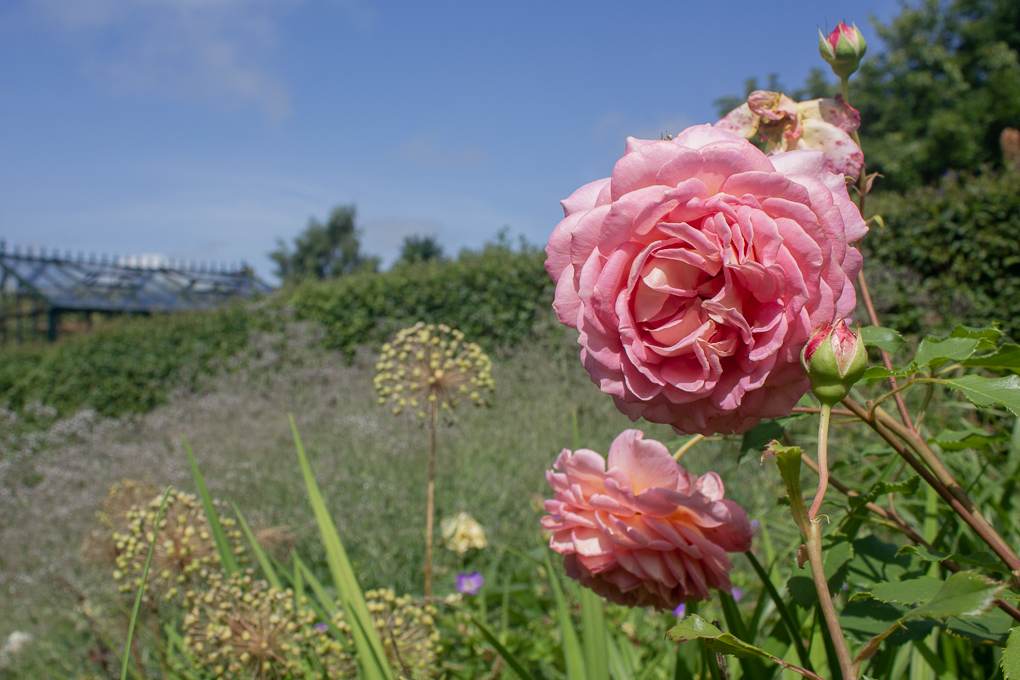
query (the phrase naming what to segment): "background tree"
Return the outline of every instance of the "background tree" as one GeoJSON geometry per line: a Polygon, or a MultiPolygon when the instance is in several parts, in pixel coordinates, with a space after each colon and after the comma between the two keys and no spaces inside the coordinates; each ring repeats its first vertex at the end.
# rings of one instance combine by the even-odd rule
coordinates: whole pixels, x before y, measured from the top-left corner
{"type": "Polygon", "coordinates": [[[437,235],[411,235],[404,238],[397,264],[408,264],[433,260],[440,261],[444,259],[443,247],[439,244],[437,235]]]}
{"type": "Polygon", "coordinates": [[[925,0],[918,8],[904,8],[888,27],[873,21],[874,29],[885,44],[885,51],[865,60],[859,75],[851,80],[850,102],[862,112],[862,145],[867,158],[869,171],[877,170],[886,176],[882,188],[905,189],[933,182],[948,171],[976,171],[984,164],[997,164],[1001,158],[999,137],[1005,127],[1020,127],[1020,3],[1013,0],[925,0]]]}
{"type": "Polygon", "coordinates": [[[351,205],[335,207],[324,225],[313,216],[304,231],[294,239],[293,251],[281,240],[277,241],[278,247],[268,255],[278,265],[275,273],[282,281],[289,283],[311,278],[318,279],[333,278],[361,271],[378,271],[379,257],[367,256],[361,252],[359,238],[360,234],[355,225],[356,208],[351,205]]]}

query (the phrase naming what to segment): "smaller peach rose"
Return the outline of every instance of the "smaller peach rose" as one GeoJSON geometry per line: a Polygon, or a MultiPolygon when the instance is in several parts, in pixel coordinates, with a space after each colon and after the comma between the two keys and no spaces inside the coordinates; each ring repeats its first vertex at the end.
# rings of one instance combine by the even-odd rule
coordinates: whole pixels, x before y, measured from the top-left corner
{"type": "Polygon", "coordinates": [[[608,461],[592,450],[562,451],[547,478],[555,497],[544,504],[549,515],[542,518],[543,527],[551,531],[550,548],[564,555],[566,573],[597,593],[617,603],[632,606],[652,606],[662,610],[673,610],[682,602],[710,599],[710,589],[731,590],[729,552],[748,551],[753,533],[745,511],[733,501],[724,499],[724,485],[713,471],[699,477],[689,474],[673,459],[665,445],[655,440],[644,440],[642,431],[630,429],[620,434],[610,446],[608,461]]]}

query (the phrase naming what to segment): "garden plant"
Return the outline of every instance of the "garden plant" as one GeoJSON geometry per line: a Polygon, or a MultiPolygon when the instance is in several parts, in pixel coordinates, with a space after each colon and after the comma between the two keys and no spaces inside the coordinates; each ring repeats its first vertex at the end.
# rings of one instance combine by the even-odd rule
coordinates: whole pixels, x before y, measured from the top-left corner
{"type": "MultiPolygon", "coordinates": [[[[251,525],[238,506],[215,501],[203,475],[203,455],[182,442],[196,494],[129,479],[111,487],[85,551],[116,584],[105,610],[83,596],[80,611],[95,645],[90,676],[204,680],[214,678],[516,678],[581,680],[726,679],[892,680],[1020,678],[1020,529],[1013,498],[1020,476],[1020,346],[1007,336],[1017,319],[916,337],[884,325],[868,285],[869,259],[868,238],[898,243],[870,196],[883,177],[870,171],[848,85],[866,52],[858,28],[842,23],[819,39],[820,53],[840,82],[840,94],[798,102],[782,92],[756,90],[720,120],[656,140],[630,139],[609,177],[583,185],[562,202],[564,217],[550,235],[541,283],[509,265],[506,250],[446,265],[479,283],[450,302],[436,263],[409,264],[395,272],[392,284],[357,273],[341,288],[296,287],[289,294],[299,317],[324,317],[326,346],[346,360],[357,360],[357,345],[394,330],[381,320],[386,286],[422,280],[388,319],[398,327],[417,314],[425,319],[391,335],[372,364],[377,406],[415,417],[416,425],[391,424],[387,439],[413,438],[414,465],[427,470],[422,539],[407,557],[401,592],[374,579],[386,566],[358,561],[343,511],[331,505],[293,416],[289,424],[314,539],[295,548],[287,529],[251,525]],[[503,335],[517,340],[535,334],[534,302],[552,279],[555,319],[569,331],[570,357],[551,342],[535,350],[581,364],[605,402],[636,423],[604,440],[581,426],[610,418],[581,399],[559,405],[565,445],[539,480],[526,545],[496,544],[469,512],[448,513],[435,537],[445,448],[469,428],[458,422],[460,402],[495,406],[470,427],[503,417],[494,360],[452,321],[431,323],[433,311],[480,333],[499,316],[503,335]],[[435,560],[439,544],[451,554],[435,560]]],[[[253,324],[235,310],[231,348],[253,324]]],[[[12,392],[24,400],[31,386],[10,378],[12,392]]],[[[966,257],[952,257],[954,275],[966,276],[966,257]]],[[[264,309],[258,323],[277,329],[264,309]]],[[[220,351],[198,348],[204,362],[220,351]]]]}

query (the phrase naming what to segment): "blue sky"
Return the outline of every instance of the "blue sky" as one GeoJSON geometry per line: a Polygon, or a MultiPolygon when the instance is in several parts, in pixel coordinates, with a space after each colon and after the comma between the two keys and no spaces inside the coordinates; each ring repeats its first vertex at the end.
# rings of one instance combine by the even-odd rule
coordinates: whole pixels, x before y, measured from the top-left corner
{"type": "Polygon", "coordinates": [[[385,0],[4,0],[0,9],[0,234],[9,244],[65,250],[248,263],[272,281],[268,254],[280,237],[290,243],[313,215],[323,219],[334,205],[355,203],[365,249],[391,262],[407,234],[436,234],[449,254],[490,241],[502,227],[542,244],[563,214],[558,202],[583,183],[608,175],[628,136],[654,137],[715,119],[714,99],[741,91],[746,77],[776,73],[789,88],[800,86],[810,67],[820,65],[817,29],[856,21],[875,52],[881,47],[867,19],[873,14],[885,23],[898,12],[897,0],[746,2],[641,1],[392,2],[385,0]]]}

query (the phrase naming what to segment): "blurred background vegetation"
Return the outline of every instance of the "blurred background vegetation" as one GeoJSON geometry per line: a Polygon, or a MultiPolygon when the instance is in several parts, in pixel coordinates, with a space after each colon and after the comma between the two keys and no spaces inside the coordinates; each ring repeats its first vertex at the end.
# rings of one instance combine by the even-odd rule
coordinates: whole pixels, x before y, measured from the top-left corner
{"type": "MultiPolygon", "coordinates": [[[[188,433],[216,495],[233,500],[260,527],[289,526],[314,563],[322,563],[299,484],[284,414],[294,411],[365,586],[414,590],[422,549],[417,519],[424,504],[419,427],[376,406],[371,381],[376,348],[398,329],[420,321],[450,324],[495,356],[495,411],[471,410],[441,436],[440,516],[468,509],[490,532],[490,542],[525,551],[539,540],[533,498],[544,486],[542,473],[570,438],[571,410],[577,410],[583,443],[601,451],[628,422],[595,387],[577,361],[576,339],[558,325],[551,311],[553,288],[540,247],[511,241],[505,230],[485,248],[448,257],[435,235],[408,236],[398,263],[385,273],[360,247],[353,206],[339,206],[324,223],[313,219],[291,247],[281,242],[272,255],[285,286],[266,299],[213,312],[110,321],[57,343],[0,348],[0,545],[0,610],[10,614],[1,631],[38,630],[64,619],[63,640],[81,657],[90,635],[73,616],[74,602],[95,579],[73,561],[108,485],[128,475],[191,486],[178,434],[188,433]]],[[[1020,128],[1020,3],[1012,0],[928,0],[906,9],[889,25],[873,25],[865,67],[851,80],[850,102],[862,112],[862,141],[870,172],[880,172],[866,212],[884,218],[859,245],[881,320],[908,333],[949,331],[957,322],[980,326],[996,319],[1014,339],[1020,336],[1020,139],[1007,131],[1020,128]]],[[[706,442],[685,460],[693,472],[720,470],[737,500],[765,524],[780,509],[752,457],[737,457],[739,441],[706,442]]],[[[839,87],[819,69],[793,95],[801,99],[835,95],[839,87]]],[[[62,663],[69,650],[53,648],[37,657],[41,663],[62,663]]],[[[674,439],[668,428],[641,423],[636,426],[663,440],[674,439]]],[[[448,582],[460,564],[445,553],[439,567],[448,582]]],[[[960,454],[955,465],[986,466],[983,455],[960,454]]],[[[775,75],[765,84],[750,80],[746,89],[783,89],[775,75]]],[[[947,406],[939,419],[968,421],[969,415],[947,406]]],[[[873,450],[857,445],[855,459],[842,461],[848,471],[873,450]]],[[[721,115],[742,101],[733,96],[718,102],[721,115]]]]}

